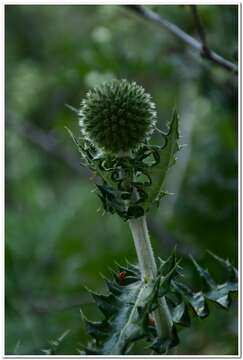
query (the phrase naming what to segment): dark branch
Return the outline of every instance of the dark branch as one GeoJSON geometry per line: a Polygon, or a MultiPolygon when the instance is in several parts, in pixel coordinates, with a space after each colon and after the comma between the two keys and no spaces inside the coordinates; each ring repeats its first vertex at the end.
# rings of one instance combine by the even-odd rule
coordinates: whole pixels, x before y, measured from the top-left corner
{"type": "Polygon", "coordinates": [[[148,9],[141,5],[125,5],[125,7],[133,11],[138,15],[158,25],[162,28],[167,30],[180,39],[185,43],[193,48],[198,51],[203,57],[229,71],[236,73],[238,73],[238,69],[237,65],[225,59],[221,56],[207,47],[206,39],[204,31],[199,17],[199,20],[201,25],[200,30],[204,32],[200,34],[201,42],[197,40],[182,30],[177,26],[159,15],[153,11],[148,9]],[[206,52],[205,49],[205,44],[206,46],[206,52]]]}
{"type": "Polygon", "coordinates": [[[201,40],[202,46],[202,56],[210,56],[211,52],[208,46],[206,36],[205,30],[198,12],[197,6],[195,5],[190,5],[194,19],[198,34],[201,40]]]}

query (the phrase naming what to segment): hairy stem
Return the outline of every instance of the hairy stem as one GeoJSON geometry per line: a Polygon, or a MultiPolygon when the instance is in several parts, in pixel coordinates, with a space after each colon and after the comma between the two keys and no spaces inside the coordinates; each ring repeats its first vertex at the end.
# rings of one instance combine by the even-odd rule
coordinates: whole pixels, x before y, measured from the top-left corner
{"type": "Polygon", "coordinates": [[[154,278],[157,272],[157,268],[152,248],[149,236],[146,220],[145,216],[138,218],[134,219],[130,219],[129,222],[130,227],[133,237],[138,258],[141,272],[142,276],[145,280],[149,278],[154,278]]]}
{"type": "MultiPolygon", "coordinates": [[[[147,226],[146,217],[145,216],[138,218],[129,220],[129,225],[132,233],[137,254],[139,262],[141,272],[143,280],[146,281],[155,277],[157,272],[157,266],[155,260],[151,243],[147,226]]],[[[154,312],[154,317],[156,328],[158,335],[162,338],[171,334],[172,321],[169,309],[164,297],[159,299],[158,308],[154,312]]]]}

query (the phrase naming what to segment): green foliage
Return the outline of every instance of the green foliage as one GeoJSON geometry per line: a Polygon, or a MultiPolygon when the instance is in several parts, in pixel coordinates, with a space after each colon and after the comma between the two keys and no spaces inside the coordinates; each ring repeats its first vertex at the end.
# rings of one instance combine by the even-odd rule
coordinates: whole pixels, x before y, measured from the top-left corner
{"type": "Polygon", "coordinates": [[[90,346],[85,349],[85,354],[110,355],[126,354],[133,343],[142,338],[152,337],[149,321],[149,314],[156,309],[157,305],[156,299],[158,298],[158,293],[168,287],[168,285],[173,273],[176,269],[176,266],[168,267],[166,262],[166,265],[162,265],[160,270],[156,278],[146,282],[142,281],[138,267],[130,264],[126,266],[120,266],[118,270],[114,275],[112,281],[106,280],[107,286],[109,291],[109,295],[104,295],[92,294],[97,305],[104,315],[106,319],[98,323],[91,322],[84,318],[88,333],[95,339],[96,343],[95,348],[90,346]],[[167,267],[167,273],[164,272],[164,267],[167,267]]]}
{"type": "Polygon", "coordinates": [[[90,355],[127,355],[135,342],[143,338],[147,343],[146,347],[160,354],[168,353],[169,349],[179,344],[178,332],[182,327],[191,327],[191,317],[197,317],[204,320],[209,314],[208,301],[213,302],[225,309],[230,307],[231,294],[237,291],[238,278],[236,269],[227,261],[213,255],[217,262],[226,269],[227,279],[223,284],[216,282],[207,270],[203,269],[193,258],[192,260],[198,273],[205,281],[207,287],[195,292],[185,283],[183,270],[179,264],[174,251],[166,261],[160,260],[160,266],[157,275],[154,280],[142,281],[138,267],[130,264],[126,266],[120,266],[114,274],[112,280],[105,279],[109,292],[105,295],[91,292],[96,304],[105,317],[101,322],[91,322],[82,314],[86,326],[87,332],[93,339],[84,350],[83,354],[90,355]],[[172,315],[173,322],[170,337],[159,338],[151,317],[153,312],[158,307],[158,301],[161,297],[165,297],[172,315]]]}
{"type": "Polygon", "coordinates": [[[166,194],[162,187],[168,169],[175,161],[175,152],[179,149],[178,142],[178,116],[175,110],[167,133],[160,132],[164,143],[161,145],[142,144],[138,150],[133,152],[129,155],[119,157],[106,154],[101,154],[94,148],[92,144],[83,137],[77,140],[69,129],[68,130],[76,145],[80,153],[82,161],[93,171],[102,178],[102,184],[97,184],[98,194],[101,200],[104,210],[113,214],[116,213],[125,220],[139,217],[145,214],[155,202],[159,206],[160,199],[166,194]]]}
{"type": "Polygon", "coordinates": [[[142,143],[148,139],[154,130],[156,119],[155,105],[151,100],[151,96],[145,92],[145,90],[134,82],[130,83],[123,78],[122,80],[113,80],[100,85],[100,86],[90,90],[81,102],[81,107],[78,113],[79,115],[82,134],[87,137],[90,142],[106,152],[116,154],[124,154],[135,148],[140,147],[142,143]]]}
{"type": "MultiPolygon", "coordinates": [[[[85,321],[89,335],[92,335],[96,339],[98,344],[102,341],[100,350],[98,347],[96,350],[86,348],[86,354],[96,353],[98,355],[114,355],[125,354],[132,343],[137,340],[142,338],[146,333],[146,323],[148,320],[148,315],[151,310],[154,298],[156,296],[157,282],[153,282],[143,283],[136,278],[125,289],[118,285],[110,285],[116,288],[111,290],[111,294],[107,296],[99,295],[94,294],[94,298],[98,306],[106,317],[106,320],[98,323],[92,323],[87,320],[85,321]],[[115,295],[114,293],[120,292],[120,294],[115,295]]],[[[127,273],[131,274],[131,270],[127,273]]]]}
{"type": "MultiPolygon", "coordinates": [[[[190,253],[210,270],[216,278],[222,278],[221,269],[211,258],[205,257],[205,249],[209,249],[236,264],[237,257],[237,79],[218,67],[194,57],[185,45],[167,33],[139,19],[121,6],[85,6],[5,5],[5,18],[6,125],[5,132],[6,159],[5,164],[5,232],[6,236],[5,285],[6,304],[5,325],[5,351],[7,355],[42,355],[39,350],[45,347],[49,339],[54,339],[66,329],[72,329],[70,336],[61,344],[58,353],[64,355],[76,355],[76,344],[86,342],[87,336],[80,323],[80,305],[89,318],[98,319],[94,306],[86,296],[81,284],[85,284],[99,292],[102,291],[102,282],[98,274],[113,265],[113,261],[123,262],[126,257],[131,263],[137,260],[127,224],[109,213],[101,217],[97,210],[100,202],[93,193],[88,171],[79,166],[80,161],[67,137],[64,126],[70,127],[75,134],[80,130],[64,104],[69,103],[77,107],[88,89],[115,78],[124,78],[139,83],[152,94],[158,113],[157,127],[166,131],[166,122],[175,104],[180,115],[180,131],[183,143],[188,144],[178,154],[178,160],[168,173],[164,188],[175,195],[164,197],[159,208],[148,218],[153,247],[161,257],[167,257],[176,243],[179,255],[190,253]]],[[[237,302],[233,300],[231,310],[223,312],[218,305],[204,321],[195,321],[193,327],[180,332],[179,355],[237,355],[237,302]]],[[[205,26],[208,44],[231,61],[237,56],[238,7],[234,5],[199,5],[198,10],[205,26]],[[222,33],[223,26],[228,31],[222,33]]],[[[150,7],[195,37],[198,36],[189,6],[154,5],[150,7]]],[[[134,354],[149,355],[150,351],[139,340],[130,351],[134,354]]],[[[198,287],[198,279],[194,277],[191,266],[186,270],[192,287],[198,287]]],[[[160,143],[159,133],[154,132],[154,143],[160,143]]]]}

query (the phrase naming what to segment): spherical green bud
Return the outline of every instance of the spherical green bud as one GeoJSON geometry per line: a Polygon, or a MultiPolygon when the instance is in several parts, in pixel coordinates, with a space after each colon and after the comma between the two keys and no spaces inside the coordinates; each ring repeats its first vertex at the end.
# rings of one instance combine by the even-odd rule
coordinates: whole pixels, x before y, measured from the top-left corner
{"type": "Polygon", "coordinates": [[[81,130],[84,136],[96,146],[106,152],[114,154],[121,154],[126,153],[130,150],[138,148],[140,144],[149,138],[154,130],[156,122],[156,114],[155,105],[152,101],[150,95],[145,92],[144,88],[138,85],[134,82],[130,83],[125,80],[112,80],[89,91],[81,103],[81,107],[79,111],[80,123],[81,130]]]}

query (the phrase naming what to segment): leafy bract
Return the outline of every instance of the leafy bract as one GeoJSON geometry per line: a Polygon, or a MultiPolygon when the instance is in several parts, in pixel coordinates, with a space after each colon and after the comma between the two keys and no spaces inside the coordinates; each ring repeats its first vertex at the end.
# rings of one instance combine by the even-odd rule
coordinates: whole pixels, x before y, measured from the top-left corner
{"type": "Polygon", "coordinates": [[[98,176],[96,183],[97,194],[101,200],[104,210],[112,213],[116,213],[125,220],[141,217],[150,209],[153,204],[159,204],[160,198],[167,194],[163,187],[165,177],[169,168],[175,161],[175,153],[179,149],[178,142],[178,116],[175,110],[172,119],[169,124],[167,133],[160,132],[163,139],[163,145],[141,144],[138,150],[131,151],[129,155],[117,156],[109,154],[101,153],[89,142],[83,138],[76,139],[70,130],[68,130],[76,145],[83,161],[86,166],[90,168],[93,173],[98,176]]]}
{"type": "Polygon", "coordinates": [[[178,141],[179,136],[178,129],[178,115],[176,111],[174,111],[171,123],[169,125],[169,129],[168,133],[163,135],[165,140],[165,144],[157,150],[159,159],[158,163],[150,168],[149,174],[151,181],[151,185],[147,192],[147,197],[144,203],[144,208],[147,209],[151,206],[149,205],[155,201],[157,201],[157,203],[164,194],[163,184],[169,167],[175,163],[175,153],[179,150],[178,141]]]}

